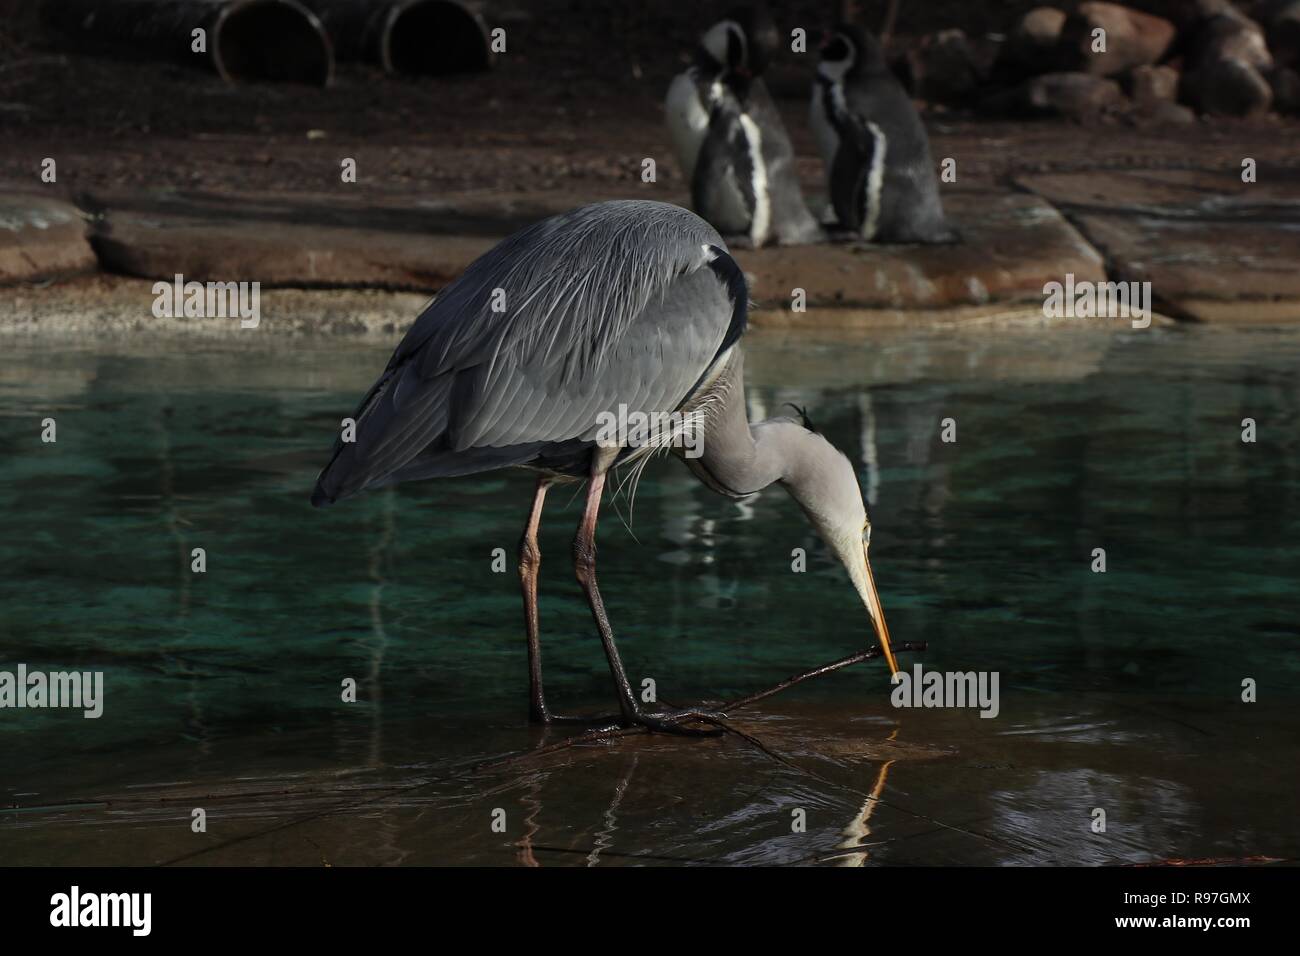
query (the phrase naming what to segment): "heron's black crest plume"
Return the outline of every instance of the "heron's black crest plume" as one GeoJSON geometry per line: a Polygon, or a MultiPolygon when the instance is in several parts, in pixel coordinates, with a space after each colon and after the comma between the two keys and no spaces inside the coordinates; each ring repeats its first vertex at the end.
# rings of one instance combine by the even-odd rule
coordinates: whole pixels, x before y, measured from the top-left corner
{"type": "Polygon", "coordinates": [[[819,433],[819,431],[810,419],[806,411],[806,407],[802,407],[798,406],[793,403],[787,402],[785,405],[795,410],[799,415],[802,426],[811,433],[819,433]]]}

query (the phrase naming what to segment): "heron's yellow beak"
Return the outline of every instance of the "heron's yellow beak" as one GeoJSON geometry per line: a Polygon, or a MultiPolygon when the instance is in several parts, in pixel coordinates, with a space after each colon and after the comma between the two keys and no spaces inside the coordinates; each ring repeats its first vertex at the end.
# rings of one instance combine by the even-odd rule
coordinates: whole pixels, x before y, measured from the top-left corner
{"type": "Polygon", "coordinates": [[[899,670],[891,647],[888,629],[870,565],[867,547],[864,543],[863,550],[864,563],[866,572],[864,600],[880,647],[884,655],[892,675],[897,674],[899,670]]]}

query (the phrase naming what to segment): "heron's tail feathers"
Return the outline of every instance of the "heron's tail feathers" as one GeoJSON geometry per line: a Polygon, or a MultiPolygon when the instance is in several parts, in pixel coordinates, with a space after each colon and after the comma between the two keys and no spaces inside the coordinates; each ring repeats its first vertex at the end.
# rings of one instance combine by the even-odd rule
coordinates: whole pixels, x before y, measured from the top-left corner
{"type": "Polygon", "coordinates": [[[352,416],[343,420],[330,460],[319,474],[311,498],[312,505],[319,507],[333,503],[379,483],[409,462],[441,437],[447,428],[447,400],[452,378],[423,390],[410,401],[399,402],[404,378],[416,372],[410,365],[389,368],[365,396],[352,416]]]}
{"type": "Polygon", "coordinates": [[[327,506],[361,491],[405,481],[466,475],[531,462],[543,451],[565,450],[564,443],[541,441],[500,446],[456,447],[457,393],[474,388],[473,371],[421,378],[413,364],[390,369],[365,397],[351,420],[345,420],[330,461],[319,474],[310,500],[314,506],[327,506]]]}

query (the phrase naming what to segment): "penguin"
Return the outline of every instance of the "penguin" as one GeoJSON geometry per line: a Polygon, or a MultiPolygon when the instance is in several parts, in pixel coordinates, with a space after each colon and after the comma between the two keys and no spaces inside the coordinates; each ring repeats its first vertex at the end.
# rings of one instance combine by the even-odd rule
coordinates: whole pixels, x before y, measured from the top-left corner
{"type": "Polygon", "coordinates": [[[786,245],[819,242],[826,237],[805,204],[797,177],[791,143],[761,76],[767,64],[768,46],[775,46],[776,28],[767,26],[759,15],[741,11],[717,23],[702,35],[693,66],[675,78],[669,88],[665,106],[668,126],[679,162],[691,185],[692,207],[726,237],[741,237],[755,248],[774,243],[786,245]]]}
{"type": "Polygon", "coordinates": [[[822,47],[812,94],[810,123],[826,168],[831,207],[840,226],[868,241],[908,243],[947,243],[959,240],[945,219],[939,196],[939,186],[925,129],[907,93],[888,67],[878,42],[855,26],[841,25],[831,32],[822,47]]]}

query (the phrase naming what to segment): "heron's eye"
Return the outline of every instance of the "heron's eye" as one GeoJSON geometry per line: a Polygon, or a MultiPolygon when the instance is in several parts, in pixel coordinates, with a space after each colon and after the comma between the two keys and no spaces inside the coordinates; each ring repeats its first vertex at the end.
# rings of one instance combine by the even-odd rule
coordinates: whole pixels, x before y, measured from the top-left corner
{"type": "Polygon", "coordinates": [[[871,538],[872,527],[870,522],[865,523],[862,531],[862,535],[864,546],[869,546],[871,538]]]}

